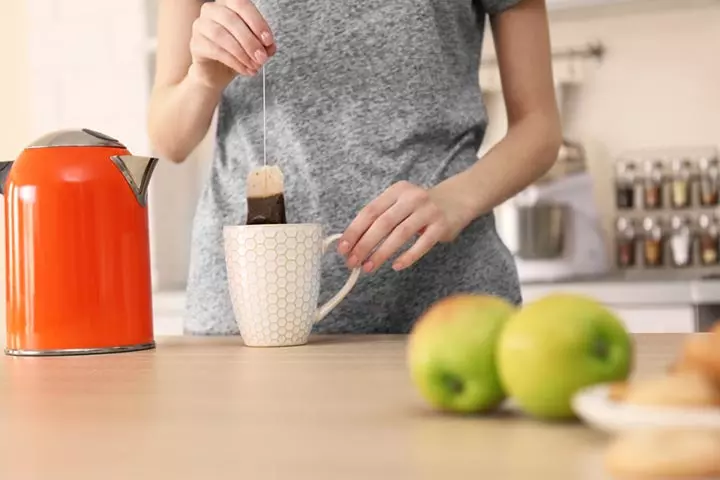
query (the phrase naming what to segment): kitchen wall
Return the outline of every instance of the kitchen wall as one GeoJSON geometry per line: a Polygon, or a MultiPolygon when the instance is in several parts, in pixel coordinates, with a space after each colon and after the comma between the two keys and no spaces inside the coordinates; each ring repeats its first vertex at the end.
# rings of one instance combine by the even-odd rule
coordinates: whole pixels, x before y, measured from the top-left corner
{"type": "MultiPolygon", "coordinates": [[[[608,49],[603,61],[592,68],[585,83],[566,92],[563,108],[566,134],[571,138],[590,139],[602,143],[611,155],[627,148],[673,145],[720,144],[720,65],[717,54],[720,44],[720,7],[716,1],[713,6],[698,8],[610,8],[585,9],[580,13],[556,13],[551,16],[552,40],[555,48],[576,47],[591,41],[602,41],[608,49]]],[[[38,133],[32,131],[36,123],[29,115],[30,98],[27,85],[31,79],[26,58],[27,34],[24,2],[7,2],[0,17],[0,49],[5,67],[0,78],[0,158],[15,158],[19,148],[38,133]]],[[[487,98],[491,122],[487,143],[491,144],[502,136],[506,127],[501,96],[492,95],[487,98]]],[[[177,241],[177,248],[161,259],[164,264],[177,265],[178,277],[185,272],[182,259],[187,256],[187,245],[177,241]]],[[[710,1],[653,0],[643,3],[686,5],[710,4],[710,1]]],[[[170,238],[188,235],[179,226],[157,234],[170,238]]],[[[4,293],[0,297],[0,339],[4,334],[4,293]]],[[[175,183],[157,184],[154,194],[167,194],[175,183]]],[[[181,167],[167,164],[168,177],[176,181],[181,167]]],[[[180,216],[167,214],[165,220],[178,219],[172,226],[188,224],[180,216]]],[[[200,157],[207,158],[210,145],[207,141],[200,150],[200,157]]],[[[0,274],[0,292],[4,292],[5,274],[0,274]]],[[[4,272],[4,252],[0,252],[0,272],[4,272]]],[[[493,42],[487,41],[486,48],[490,54],[493,42]]],[[[0,221],[0,239],[4,227],[0,221]]]]}
{"type": "Polygon", "coordinates": [[[25,22],[25,8],[22,2],[9,2],[2,7],[3,12],[0,16],[0,54],[4,67],[0,76],[0,159],[13,159],[18,153],[18,140],[28,138],[29,117],[27,102],[28,95],[26,86],[27,80],[27,68],[25,22]]]}
{"type": "MultiPolygon", "coordinates": [[[[30,136],[29,128],[30,122],[28,110],[28,92],[26,86],[28,78],[26,51],[25,18],[25,7],[22,2],[8,2],[2,7],[3,12],[0,16],[0,54],[4,67],[0,76],[0,159],[14,159],[18,153],[18,146],[26,143],[30,136]]],[[[4,346],[5,330],[5,265],[4,242],[0,240],[1,251],[0,256],[0,339],[4,346]]],[[[4,238],[4,204],[0,200],[0,239],[4,238]]]]}
{"type": "MultiPolygon", "coordinates": [[[[638,8],[592,9],[577,13],[559,13],[551,16],[551,35],[554,48],[578,47],[593,41],[600,41],[608,48],[605,58],[593,68],[585,83],[566,92],[563,108],[566,136],[600,142],[611,156],[626,149],[694,145],[720,145],[720,33],[720,3],[688,1],[684,3],[696,8],[638,8]]],[[[488,141],[495,142],[504,132],[505,124],[502,100],[497,94],[488,98],[492,127],[488,141]]],[[[492,42],[487,42],[486,49],[492,50],[492,42]]],[[[657,4],[672,4],[657,0],[657,4]]],[[[679,6],[683,2],[671,2],[679,6]]]]}

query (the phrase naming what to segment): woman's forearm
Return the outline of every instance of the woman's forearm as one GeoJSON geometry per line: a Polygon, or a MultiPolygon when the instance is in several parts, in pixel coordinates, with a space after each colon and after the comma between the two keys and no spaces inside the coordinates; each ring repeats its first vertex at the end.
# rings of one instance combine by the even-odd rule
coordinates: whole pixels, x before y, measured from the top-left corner
{"type": "Polygon", "coordinates": [[[553,114],[550,118],[543,114],[530,114],[510,127],[505,137],[469,169],[447,180],[437,187],[455,192],[467,213],[467,223],[480,216],[491,211],[497,206],[515,195],[537,180],[552,167],[556,159],[562,140],[558,119],[553,114]]]}
{"type": "Polygon", "coordinates": [[[180,82],[173,84],[156,86],[151,94],[149,113],[148,132],[152,146],[159,156],[174,162],[182,162],[202,140],[206,134],[212,121],[212,117],[220,99],[222,88],[212,88],[194,78],[191,66],[190,71],[180,82]]]}

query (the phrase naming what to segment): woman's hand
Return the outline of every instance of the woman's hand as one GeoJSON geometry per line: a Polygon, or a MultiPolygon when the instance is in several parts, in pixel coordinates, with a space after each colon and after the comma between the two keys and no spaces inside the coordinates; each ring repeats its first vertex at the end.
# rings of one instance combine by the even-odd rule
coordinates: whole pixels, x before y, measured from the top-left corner
{"type": "Polygon", "coordinates": [[[200,15],[193,24],[190,45],[192,62],[189,73],[205,85],[212,88],[223,88],[238,75],[253,76],[276,50],[272,33],[264,18],[250,0],[223,0],[223,1],[204,3],[200,15]]]}
{"type": "Polygon", "coordinates": [[[364,270],[369,273],[375,271],[407,242],[419,235],[414,244],[394,261],[392,268],[397,271],[407,268],[415,263],[439,242],[451,242],[469,222],[472,217],[459,199],[442,184],[429,191],[403,180],[393,185],[372,202],[362,209],[344,233],[338,244],[338,252],[347,257],[347,265],[352,268],[362,265],[364,270]]]}

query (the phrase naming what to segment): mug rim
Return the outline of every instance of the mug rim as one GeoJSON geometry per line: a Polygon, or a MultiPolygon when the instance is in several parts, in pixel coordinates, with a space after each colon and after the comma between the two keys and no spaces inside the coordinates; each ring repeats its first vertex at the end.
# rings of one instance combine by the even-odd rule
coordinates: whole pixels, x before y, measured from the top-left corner
{"type": "Polygon", "coordinates": [[[267,224],[245,225],[223,225],[223,231],[230,231],[249,230],[253,229],[257,230],[262,229],[291,229],[323,228],[322,223],[294,223],[290,224],[267,224]]]}

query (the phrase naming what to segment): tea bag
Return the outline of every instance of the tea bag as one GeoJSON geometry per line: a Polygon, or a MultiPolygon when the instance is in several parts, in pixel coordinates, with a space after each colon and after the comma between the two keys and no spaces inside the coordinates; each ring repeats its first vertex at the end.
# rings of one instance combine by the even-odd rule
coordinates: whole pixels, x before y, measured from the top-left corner
{"type": "Polygon", "coordinates": [[[284,177],[282,171],[276,166],[263,166],[250,172],[247,181],[247,225],[272,224],[287,224],[286,217],[284,195],[284,177]]]}

